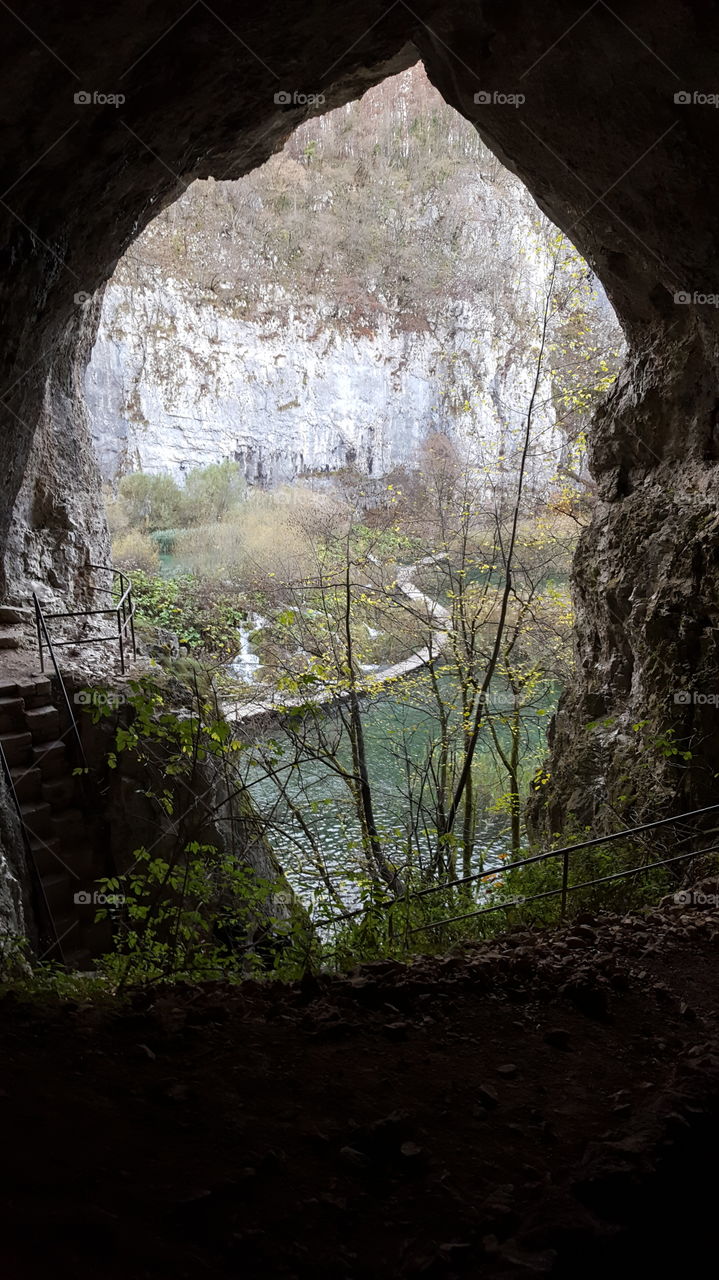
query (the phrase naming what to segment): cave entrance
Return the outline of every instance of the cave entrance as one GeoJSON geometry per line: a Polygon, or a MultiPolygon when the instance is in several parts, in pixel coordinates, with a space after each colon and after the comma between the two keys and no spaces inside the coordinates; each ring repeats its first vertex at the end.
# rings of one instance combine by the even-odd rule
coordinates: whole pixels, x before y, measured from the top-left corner
{"type": "Polygon", "coordinates": [[[330,885],[333,905],[354,905],[364,873],[409,875],[397,828],[421,825],[422,838],[409,837],[410,857],[450,874],[435,846],[440,815],[428,781],[439,751],[446,751],[444,789],[451,790],[462,718],[471,719],[500,601],[515,501],[522,516],[512,612],[523,654],[515,670],[497,673],[462,827],[464,874],[520,845],[528,780],[545,751],[545,725],[568,674],[569,569],[572,547],[591,510],[594,485],[586,469],[586,433],[593,408],[615,379],[624,345],[613,311],[589,267],[482,142],[475,128],[444,101],[419,64],[330,113],[307,120],[268,163],[235,182],[196,182],[133,243],[108,284],[84,387],[89,420],[105,482],[116,564],[133,574],[151,651],[162,658],[152,627],[174,630],[173,649],[216,669],[224,666],[223,706],[259,757],[245,776],[271,843],[298,889],[313,899],[330,885]],[[344,649],[328,621],[339,603],[320,560],[341,527],[352,567],[344,649]],[[302,681],[331,723],[303,725],[303,742],[270,719],[282,695],[298,704],[302,681]],[[348,784],[347,756],[360,732],[376,848],[368,854],[366,817],[348,784]],[[345,724],[349,674],[364,682],[357,732],[345,724]],[[428,767],[423,801],[403,773],[428,767]],[[453,636],[475,633],[460,659],[453,636]],[[396,673],[407,682],[399,697],[388,692],[396,673]],[[521,619],[527,610],[544,615],[533,629],[521,619]],[[436,741],[437,718],[444,719],[445,746],[436,741]],[[436,684],[425,689],[430,654],[436,684]],[[283,763],[269,760],[283,742],[283,763]],[[348,841],[357,858],[340,856],[348,841]]]}
{"type": "Polygon", "coordinates": [[[3,11],[23,87],[42,65],[35,94],[19,92],[15,69],[5,82],[5,119],[17,129],[10,184],[2,198],[5,306],[2,311],[3,412],[8,455],[0,477],[0,530],[3,540],[3,597],[13,604],[39,582],[81,602],[107,546],[80,390],[95,330],[94,294],[143,227],[195,178],[251,172],[279,148],[301,112],[318,113],[306,90],[321,90],[328,110],[347,103],[423,58],[432,82],[533,192],[541,208],[572,236],[606,287],[631,343],[627,369],[596,424],[593,467],[602,506],[583,537],[575,572],[579,595],[578,674],[558,717],[550,791],[557,820],[569,811],[587,822],[640,806],[713,798],[717,731],[708,692],[716,686],[716,573],[707,503],[714,502],[716,319],[712,282],[716,252],[716,211],[712,203],[715,114],[711,100],[713,19],[690,24],[670,7],[657,14],[638,2],[623,16],[598,3],[579,14],[573,0],[556,5],[549,16],[526,3],[511,8],[428,3],[355,6],[332,31],[324,30],[324,10],[297,5],[253,15],[240,29],[235,6],[220,0],[171,14],[157,5],[139,21],[131,3],[93,17],[57,10],[42,16],[42,31],[3,11]]]}

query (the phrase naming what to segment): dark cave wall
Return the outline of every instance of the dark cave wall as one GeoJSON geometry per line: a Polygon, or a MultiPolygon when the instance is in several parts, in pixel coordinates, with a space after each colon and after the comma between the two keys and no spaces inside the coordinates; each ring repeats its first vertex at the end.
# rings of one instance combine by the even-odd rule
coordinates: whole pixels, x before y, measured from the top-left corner
{"type": "Polygon", "coordinates": [[[84,376],[98,322],[103,290],[75,311],[58,338],[49,365],[43,369],[44,384],[38,387],[37,423],[20,488],[17,494],[4,552],[4,566],[9,596],[22,599],[33,589],[39,597],[99,605],[91,590],[94,583],[106,587],[107,575],[97,574],[97,567],[112,562],[101,491],[101,481],[84,402],[84,376]]]}
{"type": "Polygon", "coordinates": [[[558,717],[547,811],[554,825],[570,807],[583,819],[666,799],[713,796],[714,708],[693,698],[719,688],[716,539],[717,308],[706,303],[675,302],[676,293],[712,295],[719,234],[715,180],[719,113],[708,103],[674,101],[678,91],[713,93],[719,17],[710,7],[631,0],[614,9],[577,3],[412,3],[283,3],[261,8],[220,0],[212,7],[124,0],[101,13],[93,3],[26,3],[0,13],[5,71],[2,83],[5,172],[2,199],[1,333],[3,466],[0,470],[0,528],[6,594],[22,594],[36,577],[52,577],[69,594],[87,588],[87,561],[106,555],[106,541],[77,393],[79,370],[90,346],[92,315],[84,299],[102,284],[135,234],[195,176],[237,177],[268,157],[309,109],[275,102],[277,91],[325,94],[324,109],[339,105],[422,55],[430,76],[451,104],[475,121],[488,145],[523,179],[547,214],[568,233],[602,279],[628,335],[630,353],[625,376],[595,423],[591,450],[601,501],[576,563],[579,673],[558,717]],[[656,734],[691,746],[692,762],[654,751],[656,734]],[[126,95],[121,107],[73,101],[79,91],[126,95]],[[522,106],[474,103],[479,92],[524,95],[522,106]],[[679,682],[692,701],[673,701],[679,682]]]}

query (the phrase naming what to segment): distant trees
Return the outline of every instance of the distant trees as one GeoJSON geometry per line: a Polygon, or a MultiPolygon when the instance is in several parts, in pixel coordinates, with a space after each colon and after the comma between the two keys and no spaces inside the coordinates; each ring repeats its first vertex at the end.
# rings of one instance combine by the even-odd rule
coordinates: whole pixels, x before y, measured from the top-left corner
{"type": "Polygon", "coordinates": [[[151,474],[139,471],[121,477],[117,498],[108,502],[111,528],[119,532],[130,529],[150,533],[160,530],[171,530],[222,521],[244,500],[246,485],[239,463],[227,460],[206,467],[194,469],[188,473],[184,487],[179,485],[170,474],[151,474]]]}
{"type": "Polygon", "coordinates": [[[134,472],[123,477],[120,483],[117,515],[121,524],[132,529],[148,533],[158,529],[173,528],[184,522],[184,495],[173,478],[166,474],[153,475],[141,472],[134,472]]]}
{"type": "MultiPolygon", "coordinates": [[[[502,482],[440,434],[427,440],[410,496],[388,482],[383,505],[373,507],[371,525],[365,522],[361,487],[350,486],[344,503],[300,518],[295,535],[308,549],[303,576],[274,582],[275,686],[287,698],[282,724],[284,755],[275,738],[254,744],[252,770],[261,766],[277,788],[276,820],[281,831],[297,823],[301,848],[311,847],[314,867],[322,864],[322,841],[314,822],[327,823],[325,808],[316,799],[316,773],[338,782],[351,814],[342,845],[355,860],[357,878],[381,895],[400,896],[407,885],[445,884],[482,868],[485,855],[479,821],[487,816],[488,760],[494,762],[494,807],[506,816],[510,847],[516,854],[522,845],[521,798],[538,762],[531,741],[568,663],[571,607],[559,579],[568,567],[568,546],[576,532],[560,514],[536,510],[536,492],[527,490],[528,466],[558,300],[554,291],[557,255],[533,339],[534,370],[512,466],[502,482]],[[406,662],[387,684],[387,659],[378,675],[372,636],[380,635],[406,662]],[[389,722],[380,742],[372,735],[378,707],[389,722]]],[[[326,864],[321,877],[326,885],[332,877],[326,864]]]]}
{"type": "MultiPolygon", "coordinates": [[[[252,744],[248,785],[255,786],[259,774],[276,788],[276,799],[263,805],[270,841],[275,824],[284,842],[296,834],[299,867],[307,857],[337,903],[333,872],[341,862],[346,878],[396,897],[408,885],[439,884],[477,869],[485,857],[480,832],[491,802],[507,822],[510,847],[518,851],[522,842],[521,803],[538,758],[542,721],[564,663],[569,662],[570,604],[550,581],[559,561],[565,570],[569,559],[560,517],[553,518],[559,536],[510,500],[502,505],[486,493],[484,477],[439,447],[426,470],[424,492],[408,502],[391,490],[369,529],[353,501],[322,513],[303,513],[293,537],[306,548],[303,576],[274,582],[272,609],[260,652],[272,662],[274,697],[285,707],[280,730],[252,744]],[[389,655],[409,662],[413,674],[386,684],[383,675],[389,655]],[[338,842],[347,855],[327,858],[327,823],[345,828],[338,842]]],[[[267,610],[267,594],[261,584],[256,607],[267,610]]],[[[264,695],[254,687],[244,695],[253,702],[264,695]]]]}
{"type": "Polygon", "coordinates": [[[223,521],[244,498],[246,493],[246,482],[238,464],[227,459],[219,463],[192,470],[187,476],[182,497],[187,524],[202,524],[223,521]]]}
{"type": "Polygon", "coordinates": [[[190,471],[183,488],[170,475],[133,472],[122,477],[117,496],[107,501],[108,520],[113,538],[113,558],[118,567],[129,570],[139,570],[150,575],[159,571],[159,553],[172,554],[182,530],[205,528],[207,541],[211,540],[213,528],[221,528],[242,503],[246,494],[246,483],[238,463],[227,460],[190,471]]]}

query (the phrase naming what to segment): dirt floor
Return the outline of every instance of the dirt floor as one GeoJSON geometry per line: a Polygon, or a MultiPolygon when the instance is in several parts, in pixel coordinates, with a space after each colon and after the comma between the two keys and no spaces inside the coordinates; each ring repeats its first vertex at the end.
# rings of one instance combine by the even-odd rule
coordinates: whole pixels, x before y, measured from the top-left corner
{"type": "Polygon", "coordinates": [[[137,995],[123,1012],[65,1003],[41,1010],[9,994],[0,1004],[3,1035],[0,1078],[1,1196],[0,1267],[7,1278],[273,1277],[330,1280],[378,1277],[565,1277],[703,1275],[714,1252],[715,1156],[719,1134],[719,1042],[715,1001],[719,974],[719,910],[697,902],[628,917],[585,917],[553,936],[519,932],[438,960],[368,965],[347,978],[310,979],[294,986],[190,987],[137,995]]]}

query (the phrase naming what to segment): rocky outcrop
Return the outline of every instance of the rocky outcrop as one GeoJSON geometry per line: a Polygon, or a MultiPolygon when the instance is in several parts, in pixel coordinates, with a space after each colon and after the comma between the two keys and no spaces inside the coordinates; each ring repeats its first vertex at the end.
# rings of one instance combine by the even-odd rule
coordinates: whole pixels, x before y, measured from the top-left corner
{"type": "Polygon", "coordinates": [[[8,591],[12,598],[26,600],[34,590],[41,600],[61,598],[64,609],[75,606],[100,607],[107,597],[97,598],[94,588],[107,586],[107,576],[95,567],[112,563],[97,461],[94,453],[84,398],[84,375],[98,321],[101,295],[94,302],[87,300],[78,309],[60,338],[53,364],[42,387],[39,414],[31,452],[13,510],[12,522],[5,547],[4,566],[8,591]]]}
{"type": "MultiPolygon", "coordinates": [[[[534,818],[555,831],[571,816],[577,823],[609,826],[662,813],[677,813],[716,803],[715,764],[719,750],[719,477],[716,464],[716,373],[708,374],[704,344],[698,335],[669,338],[648,357],[633,360],[594,424],[592,455],[600,499],[592,523],[581,539],[574,566],[577,610],[577,680],[563,696],[556,720],[550,777],[532,806],[534,818]]],[[[714,826],[716,815],[707,815],[707,825],[714,826]]]]}
{"type": "MultiPolygon", "coordinates": [[[[208,911],[214,923],[232,921],[233,928],[224,939],[243,954],[253,945],[270,945],[294,919],[299,923],[301,910],[266,837],[265,828],[232,765],[231,752],[207,749],[210,732],[222,732],[222,716],[198,708],[198,696],[176,680],[136,682],[131,690],[122,680],[109,687],[88,687],[76,676],[69,681],[71,696],[81,696],[80,732],[89,772],[89,792],[93,797],[102,834],[102,854],[107,864],[103,874],[117,877],[120,895],[139,895],[138,884],[154,884],[147,866],[158,861],[164,866],[163,892],[189,910],[198,893],[198,881],[203,882],[197,911],[208,911]],[[192,869],[181,892],[172,880],[172,872],[189,865],[192,869]],[[95,707],[110,708],[105,714],[94,714],[95,707]],[[125,730],[125,741],[121,748],[118,730],[125,730]],[[136,737],[131,726],[142,726],[136,737]],[[161,687],[162,702],[156,702],[161,687]]],[[[152,905],[164,899],[157,890],[152,905]]]]}
{"type": "Polygon", "coordinates": [[[27,880],[28,872],[19,853],[23,846],[20,826],[3,771],[0,769],[0,973],[6,972],[14,963],[17,944],[25,936],[26,930],[22,886],[25,881],[27,895],[31,892],[27,880]]]}

